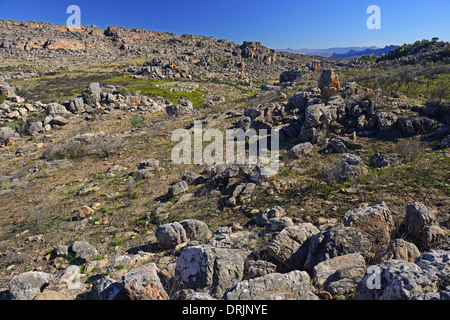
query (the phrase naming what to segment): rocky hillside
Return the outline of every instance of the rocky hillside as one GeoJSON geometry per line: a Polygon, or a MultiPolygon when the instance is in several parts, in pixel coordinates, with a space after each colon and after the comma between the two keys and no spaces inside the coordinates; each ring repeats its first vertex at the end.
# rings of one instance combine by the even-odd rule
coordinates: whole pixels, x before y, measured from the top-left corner
{"type": "MultiPolygon", "coordinates": [[[[247,300],[251,299],[314,300],[337,299],[360,300],[411,300],[450,299],[449,229],[450,225],[450,108],[445,90],[439,97],[431,90],[434,79],[410,82],[408,89],[378,86],[366,80],[390,64],[370,60],[371,68],[362,63],[276,52],[255,41],[241,44],[207,37],[111,27],[105,30],[92,26],[73,31],[48,23],[0,21],[0,299],[29,300],[247,300]],[[177,128],[193,134],[200,122],[203,130],[266,130],[268,140],[280,138],[280,166],[277,171],[267,162],[248,163],[176,164],[171,153],[178,142],[170,138],[177,128]],[[411,94],[414,85],[421,94],[411,94]]],[[[443,60],[427,66],[443,86],[449,86],[443,60]]],[[[397,65],[391,64],[390,78],[398,82],[397,65]]],[[[262,143],[248,138],[246,148],[262,143]]]]}

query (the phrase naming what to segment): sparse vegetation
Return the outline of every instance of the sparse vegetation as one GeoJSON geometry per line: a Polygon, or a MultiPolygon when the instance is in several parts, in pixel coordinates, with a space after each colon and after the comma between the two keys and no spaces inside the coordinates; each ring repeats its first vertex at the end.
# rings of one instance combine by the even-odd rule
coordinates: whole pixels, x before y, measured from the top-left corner
{"type": "MultiPolygon", "coordinates": [[[[436,39],[404,46],[382,59],[369,56],[348,63],[341,60],[321,59],[322,68],[336,68],[341,87],[348,81],[356,81],[358,87],[341,92],[332,90],[325,95],[316,88],[321,71],[308,66],[312,57],[277,53],[257,43],[240,46],[224,40],[186,35],[148,34],[134,33],[115,50],[117,43],[111,42],[111,56],[99,60],[100,52],[93,59],[89,50],[80,55],[74,49],[69,56],[61,50],[50,59],[44,55],[50,50],[40,51],[42,62],[52,64],[52,72],[38,71],[39,78],[15,78],[10,85],[21,87],[19,103],[9,103],[3,125],[20,135],[1,145],[0,178],[2,200],[0,226],[0,271],[9,279],[27,269],[58,274],[72,264],[81,266],[90,290],[99,284],[95,281],[109,275],[115,281],[135,267],[157,263],[161,282],[172,281],[175,262],[193,247],[191,240],[203,244],[199,250],[214,247],[205,260],[222,250],[233,266],[252,250],[252,255],[238,271],[240,280],[255,272],[255,279],[265,274],[286,274],[294,269],[302,271],[306,265],[292,266],[300,256],[303,238],[294,233],[305,227],[317,232],[337,229],[348,211],[385,202],[395,222],[391,240],[398,239],[396,232],[423,251],[422,239],[401,233],[405,207],[412,202],[421,202],[436,211],[435,225],[443,229],[448,227],[449,196],[448,151],[442,145],[448,120],[449,69],[445,44],[436,39]],[[281,129],[281,169],[274,173],[260,164],[245,165],[175,164],[170,157],[176,142],[170,138],[175,129],[191,129],[194,120],[202,120],[203,129],[257,128],[281,129]],[[299,255],[287,259],[270,251],[283,227],[296,225],[282,247],[299,255]],[[68,248],[80,238],[94,245],[96,250],[83,260],[68,248]],[[288,83],[279,83],[280,73],[300,66],[301,76],[288,83]],[[164,224],[175,243],[165,248],[156,230],[164,224]],[[375,165],[371,159],[374,153],[390,156],[399,161],[375,165]],[[311,142],[313,146],[294,156],[289,151],[301,141],[311,142]],[[399,123],[411,116],[413,131],[404,132],[399,123]],[[281,214],[268,224],[262,216],[274,209],[281,214]],[[417,64],[409,63],[426,52],[437,53],[417,64]],[[166,106],[187,108],[170,117],[166,106]],[[48,102],[64,103],[52,115],[48,102]],[[431,130],[418,128],[425,117],[431,124],[431,130]],[[31,136],[30,127],[33,122],[43,124],[31,136]],[[200,222],[206,225],[205,236],[192,235],[202,230],[200,222]],[[138,52],[132,48],[134,39],[141,41],[138,52]],[[344,146],[339,150],[333,143],[339,138],[344,146]],[[198,223],[194,228],[185,227],[192,219],[198,223]],[[344,154],[349,154],[348,163],[339,162],[344,154]],[[76,101],[86,107],[86,112],[74,105],[76,101]],[[122,263],[110,264],[119,255],[122,263]],[[15,253],[25,255],[24,264],[15,253]],[[302,91],[301,99],[290,99],[302,91]],[[239,252],[239,258],[233,259],[234,252],[239,252]]],[[[365,268],[374,263],[377,252],[373,250],[364,255],[365,268]]],[[[224,274],[238,274],[228,271],[214,273],[214,286],[224,274]]],[[[261,140],[245,137],[247,147],[259,144],[261,140]]],[[[222,268],[228,264],[218,259],[210,268],[222,268]]],[[[332,299],[354,299],[352,295],[331,295],[332,299]]],[[[338,251],[352,243],[335,248],[341,257],[350,253],[338,251]]],[[[365,225],[354,227],[370,233],[371,228],[365,225]]],[[[359,233],[357,245],[363,243],[364,233],[359,233]]],[[[203,141],[201,147],[205,149],[212,141],[203,141]]],[[[313,288],[311,293],[319,297],[321,292],[313,288]]],[[[0,64],[13,64],[5,59],[0,64]]],[[[0,66],[0,72],[9,68],[0,66]]]]}

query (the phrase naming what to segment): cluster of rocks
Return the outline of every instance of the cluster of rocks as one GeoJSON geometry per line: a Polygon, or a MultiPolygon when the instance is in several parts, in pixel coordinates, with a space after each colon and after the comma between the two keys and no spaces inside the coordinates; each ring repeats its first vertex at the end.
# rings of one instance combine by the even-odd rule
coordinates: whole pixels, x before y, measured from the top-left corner
{"type": "Polygon", "coordinates": [[[225,79],[245,85],[251,85],[252,81],[264,82],[268,73],[277,76],[285,70],[301,65],[311,65],[315,70],[320,64],[324,67],[335,67],[339,60],[319,57],[314,58],[287,52],[277,52],[264,46],[260,42],[246,41],[241,45],[223,39],[189,34],[179,35],[167,32],[152,31],[133,28],[124,28],[112,26],[102,29],[95,26],[81,26],[76,30],[68,29],[66,25],[55,25],[51,23],[35,22],[23,22],[0,20],[0,28],[2,35],[0,42],[0,55],[6,57],[16,57],[24,61],[38,61],[45,57],[54,68],[58,68],[57,59],[66,56],[81,56],[88,60],[109,59],[113,58],[123,60],[137,55],[149,57],[145,64],[122,68],[121,70],[129,72],[135,76],[156,79],[186,79],[207,77],[220,80],[225,79]]]}
{"type": "Polygon", "coordinates": [[[347,83],[345,87],[341,88],[338,74],[333,70],[323,70],[316,87],[309,87],[305,91],[294,94],[287,102],[279,103],[266,103],[245,110],[244,115],[236,124],[244,130],[253,129],[279,130],[281,139],[289,141],[294,144],[308,142],[328,147],[331,152],[342,153],[361,148],[356,140],[356,136],[366,136],[376,133],[394,133],[400,136],[434,132],[438,136],[444,137],[442,145],[444,149],[448,143],[450,128],[449,124],[450,112],[446,100],[425,108],[418,106],[413,107],[400,98],[393,98],[385,97],[381,92],[362,87],[354,82],[347,83]],[[384,104],[394,104],[398,106],[389,110],[383,108],[384,104]],[[411,110],[420,111],[415,113],[411,110]]]}
{"type": "Polygon", "coordinates": [[[182,97],[181,97],[178,104],[173,104],[171,103],[167,105],[165,109],[169,117],[174,117],[191,114],[198,113],[196,112],[198,111],[193,108],[193,102],[189,100],[182,97]]]}
{"type": "Polygon", "coordinates": [[[166,104],[171,103],[160,97],[153,98],[146,96],[141,96],[138,91],[134,96],[122,94],[121,89],[111,85],[108,85],[103,88],[100,87],[99,83],[95,82],[89,85],[81,96],[70,100],[64,104],[67,109],[73,113],[81,113],[85,112],[90,113],[95,111],[97,109],[106,110],[119,109],[125,109],[137,107],[139,111],[152,113],[164,111],[166,104]]]}
{"type": "Polygon", "coordinates": [[[63,126],[69,123],[71,118],[79,114],[86,116],[87,120],[91,119],[93,114],[99,112],[104,113],[108,113],[115,109],[134,111],[141,113],[154,113],[167,111],[168,115],[178,115],[196,111],[192,108],[192,102],[186,99],[180,98],[180,105],[174,105],[169,101],[161,97],[155,97],[141,96],[139,92],[132,96],[128,95],[123,95],[121,90],[111,85],[101,88],[98,82],[91,83],[80,96],[60,104],[55,102],[44,104],[39,101],[26,103],[24,99],[15,95],[15,90],[5,82],[0,82],[0,92],[3,97],[6,98],[0,106],[0,123],[9,123],[14,121],[18,121],[13,130],[7,126],[0,128],[0,145],[5,145],[17,139],[22,135],[28,135],[35,136],[38,134],[50,131],[53,128],[63,126]]]}
{"type": "MultiPolygon", "coordinates": [[[[168,217],[168,208],[172,205],[177,205],[189,200],[195,196],[200,198],[205,196],[218,199],[218,203],[219,207],[235,207],[239,205],[249,203],[253,198],[259,188],[269,188],[268,180],[278,172],[268,166],[247,164],[243,165],[236,165],[218,164],[207,168],[200,174],[193,172],[185,172],[179,181],[172,184],[168,189],[165,195],[159,197],[163,202],[153,207],[147,214],[147,218],[154,223],[159,223],[168,217]],[[193,193],[188,192],[193,186],[197,186],[197,191],[193,193]]],[[[138,171],[134,173],[134,177],[143,178],[147,178],[153,176],[153,171],[158,170],[155,164],[156,159],[148,159],[141,162],[138,167],[138,171]]]]}
{"type": "Polygon", "coordinates": [[[449,299],[450,291],[448,275],[450,271],[447,231],[436,225],[435,211],[421,203],[415,202],[408,205],[403,225],[408,232],[407,239],[395,238],[395,228],[391,211],[384,203],[349,210],[344,216],[343,225],[337,223],[322,231],[310,223],[294,222],[281,207],[267,209],[255,218],[257,227],[244,227],[234,224],[217,228],[213,233],[202,220],[190,219],[160,225],[155,231],[158,247],[167,254],[155,262],[156,253],[142,251],[118,256],[108,260],[102,257],[92,245],[83,240],[76,241],[71,245],[58,245],[53,252],[54,257],[71,257],[72,265],[55,275],[39,271],[29,271],[15,276],[9,283],[9,298],[19,300],[71,299],[75,298],[107,300],[165,300],[169,299],[186,300],[252,300],[256,299],[275,300],[314,300],[336,298],[367,300],[409,300],[449,299]],[[80,265],[84,265],[84,273],[97,269],[108,270],[110,274],[99,278],[90,285],[83,280],[80,271],[80,265]],[[269,239],[264,252],[256,250],[261,238],[269,239]],[[418,239],[422,240],[417,246],[413,243],[418,239]]]}

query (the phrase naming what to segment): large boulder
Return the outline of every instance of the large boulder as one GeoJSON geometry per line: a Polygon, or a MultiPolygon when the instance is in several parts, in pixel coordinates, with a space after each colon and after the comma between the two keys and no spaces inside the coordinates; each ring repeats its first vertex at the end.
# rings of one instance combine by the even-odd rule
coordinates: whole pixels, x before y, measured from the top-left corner
{"type": "Polygon", "coordinates": [[[205,242],[209,240],[211,238],[212,234],[207,224],[201,221],[194,219],[186,219],[181,221],[180,222],[180,223],[183,227],[185,231],[186,235],[187,238],[191,240],[205,242]]]}
{"type": "Polygon", "coordinates": [[[106,276],[100,279],[99,279],[94,282],[92,287],[91,294],[94,300],[129,300],[129,298],[122,283],[117,282],[110,277],[106,276]]]}
{"type": "Polygon", "coordinates": [[[186,181],[180,181],[169,187],[168,191],[166,195],[168,199],[183,193],[188,190],[188,185],[186,181]]]}
{"type": "Polygon", "coordinates": [[[302,156],[309,153],[313,150],[313,145],[309,142],[303,142],[305,143],[301,143],[294,146],[289,150],[289,157],[296,159],[298,159],[302,156]]]}
{"type": "Polygon", "coordinates": [[[314,282],[317,287],[322,288],[332,282],[333,282],[348,278],[352,278],[362,276],[364,275],[366,268],[365,260],[363,256],[359,253],[347,254],[349,255],[338,256],[328,260],[323,261],[316,265],[313,269],[313,278],[314,282]]]}
{"type": "MultiPolygon", "coordinates": [[[[28,133],[29,131],[30,135],[35,136],[39,133],[43,131],[44,129],[43,123],[40,121],[33,121],[35,122],[31,122],[28,128],[28,133]]],[[[67,120],[64,118],[63,118],[63,119],[67,120]]]]}
{"type": "Polygon", "coordinates": [[[422,236],[421,238],[422,244],[422,248],[429,248],[441,244],[447,239],[448,235],[448,231],[443,229],[440,227],[436,225],[426,227],[422,232],[422,236]]]}
{"type": "Polygon", "coordinates": [[[0,81],[0,96],[2,96],[7,99],[11,97],[15,96],[15,92],[13,88],[7,83],[3,81],[0,81]]]}
{"type": "Polygon", "coordinates": [[[60,104],[56,103],[49,103],[46,107],[46,114],[50,116],[60,116],[64,117],[66,116],[70,116],[71,114],[66,108],[66,107],[60,104]]]}
{"type": "Polygon", "coordinates": [[[397,166],[401,165],[401,161],[399,157],[395,155],[391,154],[383,154],[376,152],[378,153],[375,153],[370,157],[369,162],[376,168],[382,168],[390,165],[393,166],[397,166]]]}
{"type": "Polygon", "coordinates": [[[245,266],[245,279],[251,279],[263,276],[272,273],[276,273],[277,266],[273,263],[268,261],[262,260],[247,260],[245,266]]]}
{"type": "Polygon", "coordinates": [[[428,272],[423,270],[416,264],[409,262],[398,260],[389,260],[368,268],[365,275],[357,286],[355,296],[355,300],[406,300],[420,294],[432,292],[437,292],[438,288],[438,276],[433,272],[428,272]]]}
{"type": "Polygon", "coordinates": [[[54,116],[50,123],[52,126],[57,125],[57,126],[61,126],[65,125],[69,123],[69,120],[59,115],[55,116],[54,116]]]}
{"type": "Polygon", "coordinates": [[[438,276],[439,280],[439,289],[443,289],[445,287],[450,286],[450,251],[438,249],[439,250],[431,250],[420,255],[417,259],[416,264],[423,270],[433,272],[438,276]]]}
{"type": "Polygon", "coordinates": [[[192,246],[185,248],[177,260],[175,271],[175,291],[186,289],[191,289],[208,293],[213,297],[220,299],[227,289],[243,279],[245,266],[245,256],[249,253],[243,250],[233,249],[217,248],[210,245],[201,245],[197,246],[192,246]]]}
{"type": "Polygon", "coordinates": [[[184,115],[192,113],[196,112],[195,111],[192,106],[188,105],[175,105],[171,104],[166,106],[166,110],[167,114],[171,117],[175,117],[184,115]]]}
{"type": "Polygon", "coordinates": [[[16,140],[20,138],[20,135],[12,129],[8,127],[2,127],[0,130],[0,146],[7,145],[12,141],[16,140]]]}
{"type": "Polygon", "coordinates": [[[64,285],[69,289],[82,289],[83,285],[80,280],[81,278],[81,273],[80,266],[74,265],[72,265],[67,268],[55,278],[55,283],[57,283],[60,285],[64,285]]]}
{"type": "Polygon", "coordinates": [[[377,259],[380,261],[394,260],[392,259],[406,261],[414,263],[419,256],[420,252],[416,245],[403,239],[395,239],[390,243],[380,248],[377,259]]]}
{"type": "Polygon", "coordinates": [[[339,77],[336,71],[334,70],[323,70],[320,76],[318,83],[318,87],[322,90],[327,87],[329,88],[331,87],[336,89],[336,92],[339,92],[341,90],[340,85],[339,77]]]}
{"type": "Polygon", "coordinates": [[[124,286],[127,293],[131,300],[168,300],[169,297],[160,279],[157,266],[153,263],[152,263],[130,270],[124,277],[124,286]]]}
{"type": "Polygon", "coordinates": [[[44,286],[48,285],[53,279],[52,275],[48,273],[36,271],[27,271],[29,272],[22,273],[16,276],[10,281],[9,286],[9,290],[14,300],[31,300],[40,293],[44,286]]]}
{"type": "Polygon", "coordinates": [[[353,140],[348,137],[337,137],[339,138],[335,138],[330,141],[330,145],[333,150],[338,153],[347,153],[349,149],[350,150],[361,149],[362,145],[353,140]]]}
{"type": "Polygon", "coordinates": [[[168,249],[172,248],[182,243],[187,242],[191,240],[195,241],[206,242],[211,238],[212,234],[208,227],[204,222],[194,219],[186,219],[179,222],[176,222],[164,224],[158,227],[155,233],[155,235],[161,248],[168,249]]]}
{"type": "Polygon", "coordinates": [[[75,255],[75,259],[80,263],[83,263],[94,260],[98,255],[98,252],[95,247],[85,240],[78,240],[73,243],[69,248],[69,252],[71,252],[75,255]]]}
{"type": "Polygon", "coordinates": [[[310,276],[304,271],[300,271],[296,270],[285,274],[277,273],[273,273],[260,277],[243,281],[238,283],[225,294],[223,298],[226,300],[316,300],[320,299],[314,294],[314,288],[310,283],[310,276]]]}
{"type": "Polygon", "coordinates": [[[309,245],[309,238],[313,235],[319,233],[319,229],[310,223],[304,223],[299,225],[287,227],[280,232],[269,244],[267,247],[267,251],[270,255],[281,263],[290,268],[297,269],[303,268],[309,245]]]}
{"type": "Polygon", "coordinates": [[[414,202],[407,205],[406,209],[405,222],[405,226],[408,232],[415,237],[421,239],[423,230],[428,227],[436,223],[436,211],[420,202],[414,202]]]}
{"type": "Polygon", "coordinates": [[[164,224],[158,227],[155,232],[155,235],[158,241],[159,246],[164,249],[169,249],[174,247],[177,245],[188,241],[184,227],[178,222],[174,222],[172,223],[164,224]]]}
{"type": "Polygon", "coordinates": [[[266,181],[270,178],[278,173],[278,170],[273,168],[269,166],[260,165],[256,165],[251,171],[249,177],[250,181],[254,182],[255,183],[260,183],[266,181]]]}
{"type": "Polygon", "coordinates": [[[34,300],[49,300],[47,301],[53,300],[60,301],[64,300],[68,300],[66,296],[63,294],[59,292],[52,290],[44,290],[44,291],[37,294],[33,299],[34,300]]]}
{"type": "Polygon", "coordinates": [[[324,177],[327,182],[330,183],[340,182],[348,180],[354,180],[360,177],[364,173],[366,169],[363,165],[363,162],[359,156],[352,154],[346,153],[341,155],[340,159],[339,159],[334,163],[330,166],[325,167],[324,172],[324,177]]]}
{"type": "Polygon", "coordinates": [[[434,120],[427,117],[418,116],[418,115],[411,114],[400,118],[398,121],[400,129],[404,132],[411,135],[433,131],[435,129],[438,122],[434,120]]]}
{"type": "Polygon", "coordinates": [[[257,246],[259,238],[257,233],[245,230],[237,231],[233,231],[233,227],[224,227],[230,230],[224,231],[216,230],[214,236],[210,239],[208,243],[214,247],[223,248],[246,249],[257,246]]]}
{"type": "Polygon", "coordinates": [[[320,126],[322,123],[321,119],[323,114],[324,114],[326,106],[322,103],[318,103],[320,104],[315,104],[307,106],[305,112],[305,119],[303,124],[303,128],[311,128],[320,126]]]}
{"type": "Polygon", "coordinates": [[[89,105],[94,106],[101,101],[101,90],[100,86],[98,82],[92,82],[94,83],[90,83],[83,94],[84,102],[89,105]]]}
{"type": "Polygon", "coordinates": [[[389,244],[394,225],[392,214],[386,204],[383,201],[382,203],[369,207],[358,208],[347,211],[344,216],[344,225],[350,227],[355,227],[364,231],[372,236],[376,245],[385,244],[389,244]]]}
{"type": "Polygon", "coordinates": [[[320,232],[312,236],[310,240],[307,257],[304,266],[306,270],[313,270],[314,266],[321,262],[335,257],[353,253],[360,253],[366,258],[371,251],[372,247],[372,237],[367,233],[357,228],[351,227],[337,227],[330,230],[320,232]]]}
{"type": "Polygon", "coordinates": [[[182,180],[187,182],[186,183],[189,185],[195,185],[204,183],[205,179],[200,175],[194,172],[185,172],[182,177],[182,180]]]}
{"type": "Polygon", "coordinates": [[[81,113],[85,111],[84,102],[82,97],[77,97],[77,98],[69,100],[68,107],[69,111],[73,113],[81,113]]]}

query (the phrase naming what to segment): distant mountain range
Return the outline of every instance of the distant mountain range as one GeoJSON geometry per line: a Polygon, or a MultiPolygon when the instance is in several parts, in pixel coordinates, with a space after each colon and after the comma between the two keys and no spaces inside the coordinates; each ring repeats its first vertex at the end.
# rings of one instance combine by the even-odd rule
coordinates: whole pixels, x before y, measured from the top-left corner
{"type": "Polygon", "coordinates": [[[377,56],[381,56],[383,54],[387,54],[392,50],[399,48],[399,46],[391,45],[389,46],[384,47],[386,48],[369,48],[362,51],[352,50],[344,54],[336,53],[332,53],[334,54],[330,57],[332,58],[351,59],[352,59],[360,57],[364,55],[368,55],[373,54],[377,56]]]}
{"type": "Polygon", "coordinates": [[[374,46],[368,47],[339,47],[324,49],[293,49],[289,48],[285,49],[279,49],[276,51],[282,51],[317,56],[333,58],[352,59],[366,55],[374,54],[380,57],[383,53],[387,53],[391,50],[398,48],[398,46],[391,45],[384,48],[379,48],[374,46]]]}

